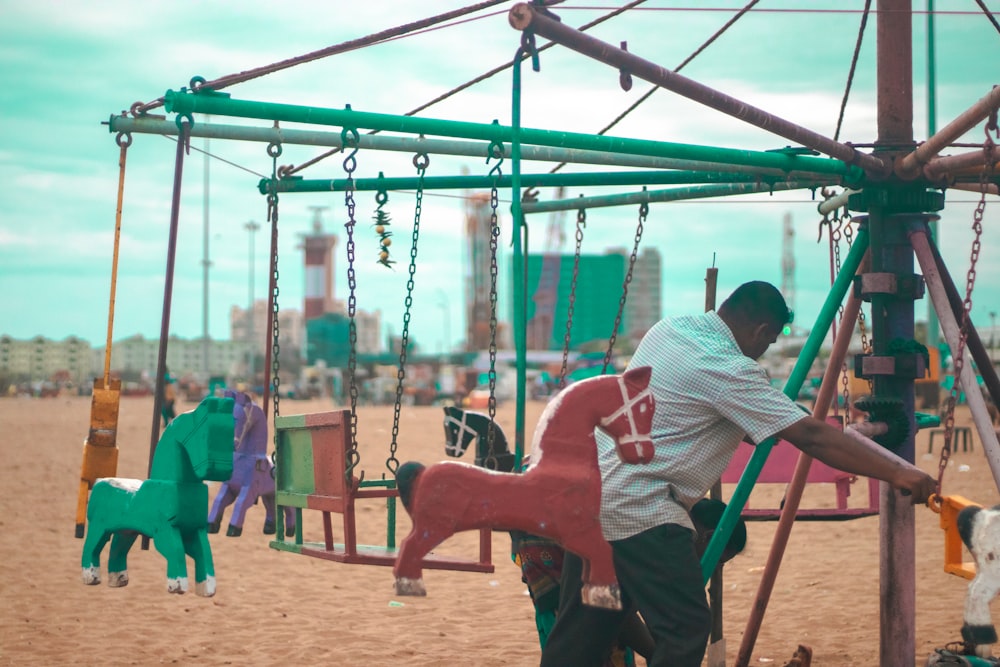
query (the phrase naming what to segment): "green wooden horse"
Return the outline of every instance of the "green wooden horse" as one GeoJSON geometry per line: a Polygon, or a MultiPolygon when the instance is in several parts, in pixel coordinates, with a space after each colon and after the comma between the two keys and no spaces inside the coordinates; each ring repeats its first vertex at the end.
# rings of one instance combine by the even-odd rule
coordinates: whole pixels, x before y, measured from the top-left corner
{"type": "Polygon", "coordinates": [[[216,588],[212,556],[207,534],[208,487],[203,480],[225,481],[232,475],[234,440],[233,399],[210,396],[204,399],[195,410],[179,415],[166,427],[156,447],[149,479],[145,481],[120,478],[105,478],[95,481],[87,511],[88,524],[82,557],[82,580],[87,585],[100,584],[100,554],[110,538],[111,542],[108,558],[108,586],[121,587],[128,584],[127,554],[139,534],[148,536],[167,561],[167,590],[171,593],[185,593],[188,589],[186,554],[193,559],[195,566],[195,593],[204,596],[213,596],[216,588]]]}

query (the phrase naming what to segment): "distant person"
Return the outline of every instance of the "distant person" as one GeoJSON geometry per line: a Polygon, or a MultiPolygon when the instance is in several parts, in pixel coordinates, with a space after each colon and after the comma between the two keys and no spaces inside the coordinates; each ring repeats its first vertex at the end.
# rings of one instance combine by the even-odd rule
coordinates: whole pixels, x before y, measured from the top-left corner
{"type": "Polygon", "coordinates": [[[163,392],[161,399],[161,413],[165,428],[176,416],[175,408],[176,396],[176,379],[172,377],[167,370],[164,377],[163,392]]]}

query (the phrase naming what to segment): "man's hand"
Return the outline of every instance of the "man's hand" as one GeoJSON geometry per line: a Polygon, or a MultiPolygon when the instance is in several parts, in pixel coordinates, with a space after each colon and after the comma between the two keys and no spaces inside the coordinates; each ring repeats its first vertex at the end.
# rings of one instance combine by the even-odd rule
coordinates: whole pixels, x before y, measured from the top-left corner
{"type": "Polygon", "coordinates": [[[911,496],[913,504],[924,504],[930,496],[936,492],[937,483],[935,479],[916,467],[900,469],[898,476],[892,483],[893,487],[898,489],[905,495],[911,496]]]}

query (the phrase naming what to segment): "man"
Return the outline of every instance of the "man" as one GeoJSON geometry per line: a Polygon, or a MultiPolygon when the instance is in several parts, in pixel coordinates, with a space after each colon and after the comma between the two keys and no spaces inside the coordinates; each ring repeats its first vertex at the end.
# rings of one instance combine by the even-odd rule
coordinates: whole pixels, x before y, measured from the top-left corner
{"type": "MultiPolygon", "coordinates": [[[[806,415],[789,398],[771,386],[757,362],[791,318],[780,291],[766,282],[751,282],[740,286],[714,313],[660,320],[642,339],[629,365],[653,367],[650,385],[656,404],[652,433],[656,451],[649,465],[626,464],[617,457],[612,439],[597,431],[598,456],[602,472],[601,520],[604,536],[611,544],[625,609],[638,608],[656,645],[648,662],[651,667],[696,667],[701,664],[710,631],[710,619],[689,510],[720,478],[744,434],[757,443],[773,436],[784,438],[812,457],[844,471],[884,480],[922,504],[935,489],[935,480],[923,471],[883,450],[870,449],[822,421],[806,415]]],[[[542,655],[542,667],[592,666],[615,637],[624,612],[593,611],[578,601],[563,605],[542,655]]],[[[562,591],[581,584],[564,575],[562,591]]]]}

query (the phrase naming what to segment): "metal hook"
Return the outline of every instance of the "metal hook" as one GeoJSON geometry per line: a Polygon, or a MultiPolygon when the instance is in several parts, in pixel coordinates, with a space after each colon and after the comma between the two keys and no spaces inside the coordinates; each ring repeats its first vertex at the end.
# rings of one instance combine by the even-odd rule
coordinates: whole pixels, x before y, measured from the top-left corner
{"type": "Polygon", "coordinates": [[[380,209],[388,200],[388,194],[384,184],[385,177],[383,172],[380,171],[377,178],[378,188],[375,196],[375,200],[380,209]]]}
{"type": "Polygon", "coordinates": [[[343,148],[351,147],[351,152],[345,158],[343,162],[345,171],[352,172],[356,169],[356,161],[355,156],[358,151],[358,143],[361,138],[357,129],[344,127],[341,132],[341,139],[343,148]]]}
{"type": "MultiPolygon", "coordinates": [[[[625,69],[620,69],[619,82],[621,87],[625,92],[630,91],[633,85],[633,81],[630,73],[625,69]]],[[[620,46],[623,51],[628,51],[627,45],[627,41],[621,41],[620,46]]]]}

